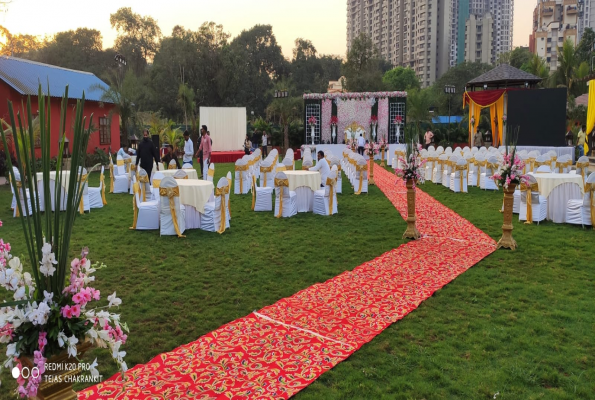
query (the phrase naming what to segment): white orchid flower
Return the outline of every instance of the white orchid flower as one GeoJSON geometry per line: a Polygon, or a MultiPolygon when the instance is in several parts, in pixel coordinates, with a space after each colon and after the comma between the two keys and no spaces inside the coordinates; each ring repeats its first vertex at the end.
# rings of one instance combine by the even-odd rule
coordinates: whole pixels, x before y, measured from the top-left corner
{"type": "Polygon", "coordinates": [[[14,300],[21,300],[25,299],[26,295],[25,286],[21,286],[15,291],[14,296],[14,300]]]}
{"type": "Polygon", "coordinates": [[[108,296],[109,305],[107,306],[110,308],[113,306],[118,306],[122,303],[121,299],[117,298],[116,296],[116,292],[112,293],[114,294],[108,296]]]}
{"type": "Polygon", "coordinates": [[[90,371],[91,375],[95,378],[99,377],[99,373],[97,369],[95,368],[98,366],[97,359],[97,357],[90,366],[90,371]]]}
{"type": "Polygon", "coordinates": [[[19,355],[16,349],[17,343],[12,343],[7,346],[6,355],[8,357],[18,357],[19,355]]]}
{"type": "Polygon", "coordinates": [[[44,290],[44,301],[49,305],[53,304],[53,298],[54,294],[52,293],[50,293],[44,290]]]}
{"type": "Polygon", "coordinates": [[[127,365],[125,361],[122,361],[120,364],[120,365],[122,372],[126,372],[128,368],[127,369],[127,365]]]}
{"type": "Polygon", "coordinates": [[[60,347],[64,347],[64,345],[68,340],[68,339],[64,333],[63,331],[60,331],[58,335],[58,343],[60,347]]]}
{"type": "Polygon", "coordinates": [[[68,354],[72,357],[76,357],[77,355],[77,350],[76,345],[78,342],[78,340],[74,335],[69,338],[68,339],[68,354]]]}

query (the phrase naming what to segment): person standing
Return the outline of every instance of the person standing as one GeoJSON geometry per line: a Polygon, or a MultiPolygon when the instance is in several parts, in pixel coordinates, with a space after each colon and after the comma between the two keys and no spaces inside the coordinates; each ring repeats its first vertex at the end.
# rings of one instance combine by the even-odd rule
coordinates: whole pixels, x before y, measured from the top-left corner
{"type": "Polygon", "coordinates": [[[201,133],[201,138],[199,148],[197,154],[200,162],[201,168],[201,174],[204,180],[205,174],[205,160],[208,165],[210,159],[211,151],[211,140],[207,133],[207,126],[202,124],[201,133]]]}
{"type": "Polygon", "coordinates": [[[153,166],[154,161],[158,172],[159,170],[159,164],[160,160],[158,151],[150,139],[149,131],[146,128],[143,132],[143,139],[139,145],[138,145],[136,162],[137,170],[139,164],[146,171],[148,176],[151,177],[153,166]]]}
{"type": "Polygon", "coordinates": [[[268,137],[266,131],[263,131],[262,142],[262,153],[263,157],[267,157],[268,156],[268,152],[267,148],[268,144],[268,137]]]}
{"type": "Polygon", "coordinates": [[[428,128],[424,136],[426,148],[427,150],[429,146],[430,146],[433,140],[434,136],[433,132],[431,132],[429,128],[428,128]]]}
{"type": "MultiPolygon", "coordinates": [[[[187,130],[185,131],[184,132],[184,142],[185,140],[184,148],[184,152],[182,168],[186,167],[187,166],[192,167],[193,165],[193,160],[192,160],[194,153],[192,140],[191,142],[190,138],[190,134],[187,130]]],[[[170,149],[170,152],[173,152],[173,149],[170,149]]],[[[177,164],[177,160],[176,158],[176,162],[177,164]]]]}
{"type": "Polygon", "coordinates": [[[244,151],[246,155],[248,155],[250,154],[250,150],[252,145],[250,139],[249,140],[249,136],[247,133],[244,143],[244,151]]]}
{"type": "Polygon", "coordinates": [[[357,138],[358,146],[358,153],[363,156],[364,154],[365,144],[365,140],[362,134],[360,133],[359,137],[357,138]]]}
{"type": "Polygon", "coordinates": [[[584,156],[584,147],[586,135],[585,133],[586,129],[586,125],[583,125],[579,131],[577,137],[577,144],[579,152],[579,157],[584,156]]]}
{"type": "Polygon", "coordinates": [[[473,137],[473,146],[477,147],[479,150],[483,144],[482,143],[482,138],[483,136],[479,130],[477,130],[473,137]]]}
{"type": "Polygon", "coordinates": [[[313,167],[309,168],[309,171],[318,171],[321,175],[321,187],[326,186],[326,182],[331,172],[330,168],[326,159],[323,151],[317,151],[317,164],[313,167]]]}

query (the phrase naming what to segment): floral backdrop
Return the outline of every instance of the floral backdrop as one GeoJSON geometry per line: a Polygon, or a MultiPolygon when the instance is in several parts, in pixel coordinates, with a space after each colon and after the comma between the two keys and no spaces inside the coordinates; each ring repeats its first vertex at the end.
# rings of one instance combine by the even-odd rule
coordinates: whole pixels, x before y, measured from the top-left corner
{"type": "Polygon", "coordinates": [[[322,101],[321,124],[321,137],[322,143],[326,144],[327,142],[331,143],[331,132],[330,121],[332,114],[332,99],[326,99],[322,101]]]}
{"type": "Polygon", "coordinates": [[[388,98],[383,98],[379,100],[378,109],[378,125],[377,130],[378,128],[377,134],[378,132],[377,141],[384,136],[388,141],[388,134],[389,112],[389,102],[388,98]]]}
{"type": "Polygon", "coordinates": [[[348,126],[355,121],[364,128],[367,133],[369,133],[369,123],[371,115],[371,109],[375,99],[369,98],[371,99],[360,100],[350,99],[346,100],[340,99],[337,100],[337,110],[339,123],[338,124],[338,130],[339,140],[344,139],[344,132],[347,126],[348,126]]]}

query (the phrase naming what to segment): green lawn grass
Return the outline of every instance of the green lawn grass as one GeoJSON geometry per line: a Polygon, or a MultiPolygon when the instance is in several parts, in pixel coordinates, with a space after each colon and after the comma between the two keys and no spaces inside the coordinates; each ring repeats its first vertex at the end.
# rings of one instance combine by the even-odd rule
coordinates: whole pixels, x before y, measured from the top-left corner
{"type": "MultiPolygon", "coordinates": [[[[491,399],[498,393],[497,399],[595,399],[595,263],[592,258],[595,232],[578,227],[549,223],[527,226],[516,221],[513,234],[520,247],[515,251],[498,250],[429,298],[421,306],[295,396],[300,399],[491,399]]],[[[343,179],[343,194],[338,196],[339,214],[327,218],[305,213],[289,219],[276,219],[272,213],[252,213],[250,195],[231,197],[232,227],[222,235],[195,230],[186,231],[187,238],[160,237],[158,231],[128,231],[132,221],[132,196],[107,194],[108,206],[76,219],[71,247],[72,257],[77,256],[82,246],[89,246],[91,260],[105,262],[109,268],[97,272],[97,286],[105,297],[115,291],[122,300],[121,315],[132,330],[125,348],[129,367],[146,362],[156,355],[192,341],[206,333],[313,284],[333,277],[404,243],[401,237],[406,225],[394,207],[375,186],[368,195],[355,196],[347,180],[343,179]]],[[[502,192],[486,192],[472,187],[469,194],[455,194],[440,185],[426,183],[422,189],[496,239],[500,237],[502,192]]],[[[1,237],[12,244],[15,256],[26,253],[20,224],[9,211],[10,189],[0,188],[1,237]]],[[[107,378],[116,372],[107,351],[95,349],[85,359],[99,358],[101,374],[107,378]]],[[[8,372],[1,374],[0,398],[7,398],[16,384],[8,372]]],[[[232,164],[217,164],[216,180],[234,168],[232,164]]],[[[98,185],[98,174],[91,174],[91,185],[98,185]]]]}

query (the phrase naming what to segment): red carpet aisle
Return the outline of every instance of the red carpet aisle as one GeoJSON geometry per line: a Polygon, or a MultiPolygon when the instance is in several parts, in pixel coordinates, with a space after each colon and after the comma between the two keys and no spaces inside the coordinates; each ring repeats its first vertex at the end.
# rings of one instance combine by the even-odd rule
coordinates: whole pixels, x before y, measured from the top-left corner
{"type": "MultiPolygon", "coordinates": [[[[146,364],[138,365],[127,372],[128,381],[123,381],[118,374],[104,382],[79,393],[79,399],[286,399],[295,394],[372,339],[388,326],[402,318],[435,292],[495,250],[495,242],[471,224],[423,192],[417,191],[418,228],[425,238],[404,245],[326,282],[312,286],[259,311],[225,325],[193,342],[158,356],[146,364]]],[[[406,211],[406,190],[404,184],[387,171],[376,167],[374,180],[403,216],[406,211]]]]}

